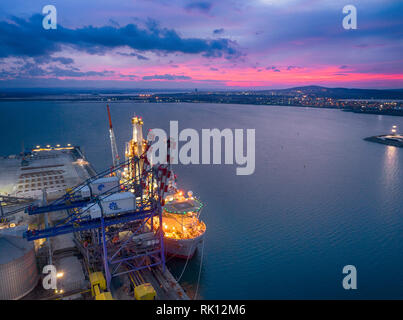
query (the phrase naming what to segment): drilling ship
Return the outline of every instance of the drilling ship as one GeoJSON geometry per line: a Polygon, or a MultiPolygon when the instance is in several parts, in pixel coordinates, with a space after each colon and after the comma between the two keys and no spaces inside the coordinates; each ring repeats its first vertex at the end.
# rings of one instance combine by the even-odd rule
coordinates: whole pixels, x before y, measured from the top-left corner
{"type": "MultiPolygon", "coordinates": [[[[206,230],[206,226],[204,222],[200,220],[200,215],[204,204],[194,196],[192,191],[188,191],[185,196],[184,191],[178,189],[176,185],[176,176],[171,169],[169,169],[164,180],[165,186],[159,186],[148,183],[155,189],[165,188],[164,197],[162,208],[162,230],[164,234],[164,245],[166,254],[172,256],[185,259],[190,259],[194,254],[198,245],[203,239],[206,230]]],[[[143,172],[143,166],[152,165],[144,155],[150,146],[150,142],[143,138],[143,121],[141,117],[135,116],[132,119],[132,139],[126,143],[125,154],[126,160],[129,164],[122,174],[123,179],[131,180],[138,184],[142,183],[139,172],[143,172]],[[141,158],[136,167],[130,165],[130,159],[141,158]]],[[[160,228],[158,219],[149,223],[149,227],[157,230],[160,228]]],[[[143,195],[136,195],[137,197],[143,195]]]]}
{"type": "MultiPolygon", "coordinates": [[[[200,220],[200,215],[203,207],[203,203],[193,195],[193,191],[188,191],[186,198],[183,191],[176,189],[174,185],[169,185],[170,192],[165,198],[165,204],[163,207],[162,217],[164,236],[164,242],[167,254],[178,258],[189,259],[193,256],[197,248],[198,244],[202,242],[206,230],[206,226],[204,222],[200,220]]],[[[158,221],[154,220],[154,227],[158,228],[158,221]]],[[[174,177],[173,171],[171,176],[174,177]]]]}

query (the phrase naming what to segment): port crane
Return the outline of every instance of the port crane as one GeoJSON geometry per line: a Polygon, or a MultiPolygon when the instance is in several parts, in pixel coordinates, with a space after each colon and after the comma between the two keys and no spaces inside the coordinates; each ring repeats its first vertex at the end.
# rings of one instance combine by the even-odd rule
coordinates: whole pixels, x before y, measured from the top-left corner
{"type": "Polygon", "coordinates": [[[90,178],[66,192],[66,194],[52,202],[41,206],[31,205],[25,210],[28,214],[33,215],[65,210],[68,214],[66,218],[47,228],[29,230],[24,233],[24,237],[29,241],[71,233],[75,234],[77,239],[82,240],[82,247],[88,247],[85,243],[90,235],[93,258],[102,259],[108,291],[112,277],[160,265],[165,271],[165,259],[162,229],[154,230],[153,219],[157,219],[162,227],[162,207],[164,203],[164,192],[166,188],[165,183],[169,169],[169,164],[155,166],[142,164],[148,163],[146,154],[148,149],[146,147],[141,157],[132,157],[112,168],[112,173],[130,167],[135,169],[136,174],[132,174],[129,179],[121,180],[115,187],[96,195],[90,191],[89,195],[83,196],[83,190],[87,189],[91,190],[91,185],[101,178],[111,173],[108,169],[90,178]],[[93,218],[89,213],[92,207],[98,205],[113,194],[116,194],[129,191],[135,195],[136,199],[134,208],[121,213],[108,215],[103,212],[100,217],[93,218]],[[121,233],[126,236],[120,237],[121,233]]]}
{"type": "Polygon", "coordinates": [[[114,131],[112,126],[112,122],[111,117],[109,105],[107,105],[107,109],[109,124],[109,132],[111,147],[112,159],[113,167],[117,167],[120,161],[120,158],[118,153],[116,141],[114,131]]]}

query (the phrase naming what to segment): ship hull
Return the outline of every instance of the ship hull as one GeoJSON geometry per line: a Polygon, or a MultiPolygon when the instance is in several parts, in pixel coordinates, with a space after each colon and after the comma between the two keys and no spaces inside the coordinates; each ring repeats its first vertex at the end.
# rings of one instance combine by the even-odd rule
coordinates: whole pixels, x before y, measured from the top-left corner
{"type": "Polygon", "coordinates": [[[197,249],[198,244],[202,242],[204,237],[204,233],[199,236],[195,238],[189,239],[180,239],[164,238],[165,251],[167,255],[172,256],[183,259],[191,259],[194,255],[197,249]]]}

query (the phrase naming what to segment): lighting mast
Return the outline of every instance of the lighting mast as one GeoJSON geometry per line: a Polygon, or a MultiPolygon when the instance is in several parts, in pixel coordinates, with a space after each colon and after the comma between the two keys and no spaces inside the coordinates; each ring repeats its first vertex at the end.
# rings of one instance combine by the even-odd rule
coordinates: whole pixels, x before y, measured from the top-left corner
{"type": "Polygon", "coordinates": [[[113,167],[115,168],[119,165],[120,161],[120,160],[117,148],[116,141],[112,125],[110,110],[109,105],[107,105],[107,109],[109,121],[109,131],[110,137],[111,149],[113,161],[113,167]]]}

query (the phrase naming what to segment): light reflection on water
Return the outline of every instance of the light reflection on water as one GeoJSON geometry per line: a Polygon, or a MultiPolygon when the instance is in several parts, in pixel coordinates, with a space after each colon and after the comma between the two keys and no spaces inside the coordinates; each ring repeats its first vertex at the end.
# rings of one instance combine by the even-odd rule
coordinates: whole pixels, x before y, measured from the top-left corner
{"type": "Polygon", "coordinates": [[[385,187],[385,192],[393,192],[397,185],[395,180],[399,177],[395,174],[399,168],[399,157],[398,148],[394,146],[386,146],[384,154],[383,171],[383,176],[385,187]]]}

